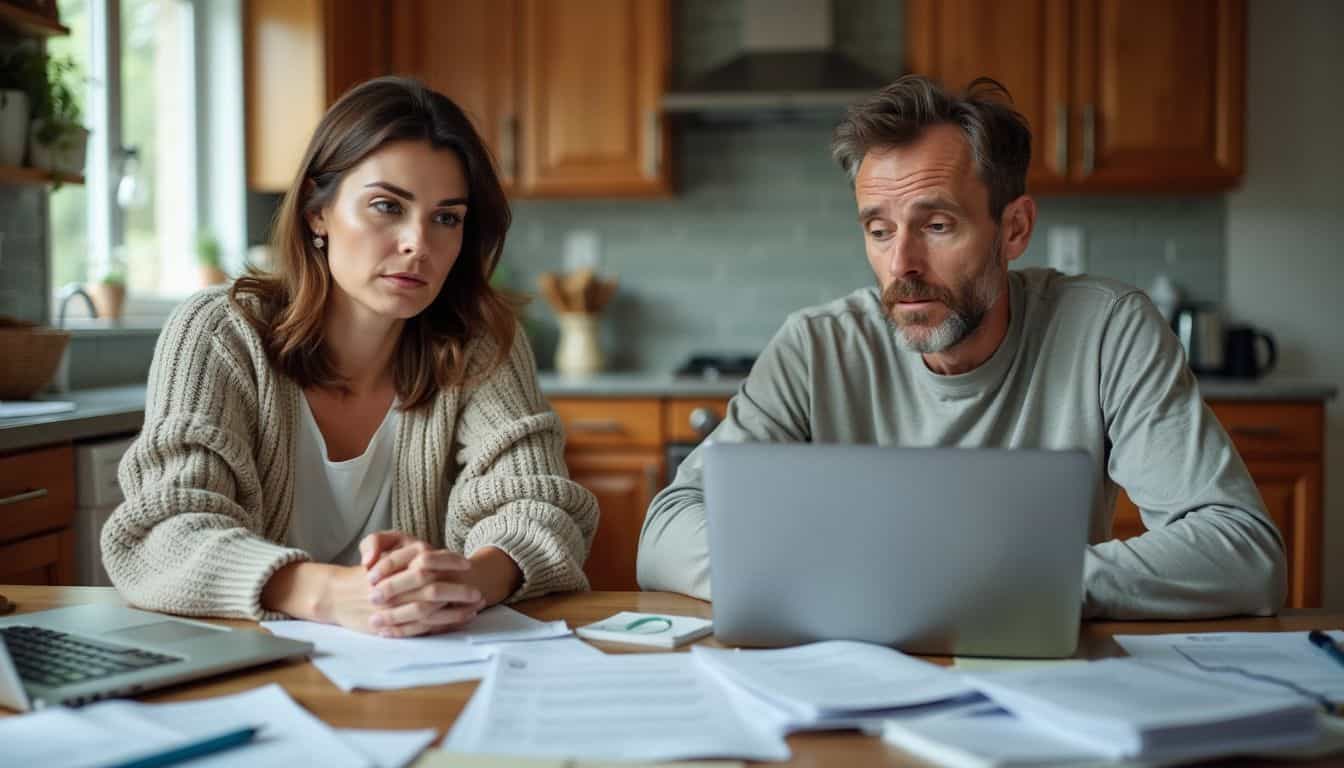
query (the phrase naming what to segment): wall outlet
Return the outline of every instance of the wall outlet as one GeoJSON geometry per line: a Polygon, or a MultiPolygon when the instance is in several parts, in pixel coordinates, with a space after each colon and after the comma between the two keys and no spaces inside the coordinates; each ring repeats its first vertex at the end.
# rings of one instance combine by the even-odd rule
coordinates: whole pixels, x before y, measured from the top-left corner
{"type": "Polygon", "coordinates": [[[1083,274],[1086,270],[1083,230],[1079,227],[1052,227],[1047,230],[1048,262],[1050,266],[1065,274],[1072,275],[1083,274]]]}
{"type": "Polygon", "coordinates": [[[565,272],[571,272],[581,269],[597,269],[600,261],[601,239],[600,235],[596,230],[580,229],[568,231],[564,236],[562,264],[565,272]]]}

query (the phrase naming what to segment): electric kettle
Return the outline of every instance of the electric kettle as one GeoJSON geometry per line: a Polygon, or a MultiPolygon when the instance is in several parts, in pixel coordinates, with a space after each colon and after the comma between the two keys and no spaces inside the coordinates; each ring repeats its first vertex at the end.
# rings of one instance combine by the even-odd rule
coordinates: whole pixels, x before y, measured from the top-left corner
{"type": "Polygon", "coordinates": [[[1190,367],[1197,374],[1220,374],[1224,367],[1224,333],[1222,316],[1216,307],[1204,305],[1186,305],[1177,310],[1173,323],[1178,339],[1185,350],[1190,367]]]}

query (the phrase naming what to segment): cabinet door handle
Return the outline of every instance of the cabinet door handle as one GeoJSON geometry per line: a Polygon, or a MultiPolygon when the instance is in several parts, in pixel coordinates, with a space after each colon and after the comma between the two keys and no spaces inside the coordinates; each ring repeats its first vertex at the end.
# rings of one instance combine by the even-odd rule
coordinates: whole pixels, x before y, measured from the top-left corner
{"type": "Polygon", "coordinates": [[[1096,121],[1095,108],[1092,104],[1088,104],[1083,107],[1083,170],[1084,176],[1089,176],[1095,171],[1095,139],[1096,121]]]}
{"type": "Polygon", "coordinates": [[[33,490],[25,491],[6,497],[0,499],[0,506],[16,504],[26,501],[42,498],[48,496],[48,491],[45,487],[33,490]]]}
{"type": "Polygon", "coordinates": [[[1282,428],[1273,426],[1236,426],[1231,429],[1233,434],[1249,438],[1262,439],[1269,439],[1281,437],[1284,434],[1282,428]]]}
{"type": "Polygon", "coordinates": [[[1068,136],[1069,108],[1067,104],[1057,106],[1056,119],[1056,163],[1058,171],[1061,175],[1068,175],[1068,136]]]}
{"type": "Polygon", "coordinates": [[[501,128],[500,158],[500,165],[507,178],[511,180],[517,180],[518,174],[517,141],[518,121],[515,116],[511,115],[504,118],[501,128]]]}
{"type": "Polygon", "coordinates": [[[581,419],[570,420],[569,425],[572,430],[581,432],[611,434],[622,432],[622,425],[619,421],[612,419],[581,419]]]}
{"type": "Polygon", "coordinates": [[[655,110],[647,110],[645,117],[645,124],[646,136],[645,175],[651,178],[656,178],[659,172],[661,149],[661,139],[659,119],[659,113],[655,110]]]}

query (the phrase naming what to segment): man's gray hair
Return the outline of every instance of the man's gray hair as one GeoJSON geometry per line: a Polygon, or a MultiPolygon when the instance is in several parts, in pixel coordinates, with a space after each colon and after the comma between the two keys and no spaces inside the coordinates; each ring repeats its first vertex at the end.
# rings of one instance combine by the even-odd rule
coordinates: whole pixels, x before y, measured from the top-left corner
{"type": "Polygon", "coordinates": [[[853,182],[865,155],[873,149],[900,146],[916,141],[928,126],[951,123],[961,129],[972,151],[978,174],[989,190],[989,210],[995,221],[999,220],[1006,205],[1025,193],[1026,176],[1031,154],[1031,133],[1026,119],[1011,106],[1011,96],[1003,85],[990,78],[976,78],[959,94],[950,94],[928,77],[906,74],[871,97],[851,107],[846,116],[834,129],[831,153],[853,182]]]}

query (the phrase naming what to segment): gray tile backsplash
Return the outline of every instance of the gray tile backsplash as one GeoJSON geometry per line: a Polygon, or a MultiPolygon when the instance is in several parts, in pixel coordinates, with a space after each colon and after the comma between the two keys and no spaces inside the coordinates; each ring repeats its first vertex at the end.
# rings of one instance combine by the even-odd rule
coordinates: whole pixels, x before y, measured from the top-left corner
{"type": "MultiPolygon", "coordinates": [[[[604,343],[611,368],[669,370],[694,351],[756,352],[768,341],[790,311],[838,297],[874,281],[865,259],[850,187],[828,155],[829,123],[817,122],[764,125],[682,125],[676,140],[681,173],[677,197],[660,201],[515,201],[515,224],[505,252],[511,286],[532,293],[539,272],[562,269],[564,233],[576,229],[593,229],[601,237],[601,270],[620,275],[621,291],[603,320],[604,343]]],[[[1088,271],[1145,287],[1164,269],[1192,300],[1219,302],[1224,292],[1224,203],[1222,198],[1096,198],[1042,198],[1034,242],[1017,266],[1045,265],[1046,230],[1053,225],[1082,227],[1088,271]]],[[[550,367],[556,333],[553,313],[540,299],[527,309],[541,366],[550,367]]]]}
{"type": "Polygon", "coordinates": [[[0,184],[0,313],[35,322],[46,322],[49,303],[46,221],[47,217],[46,187],[0,184]]]}

